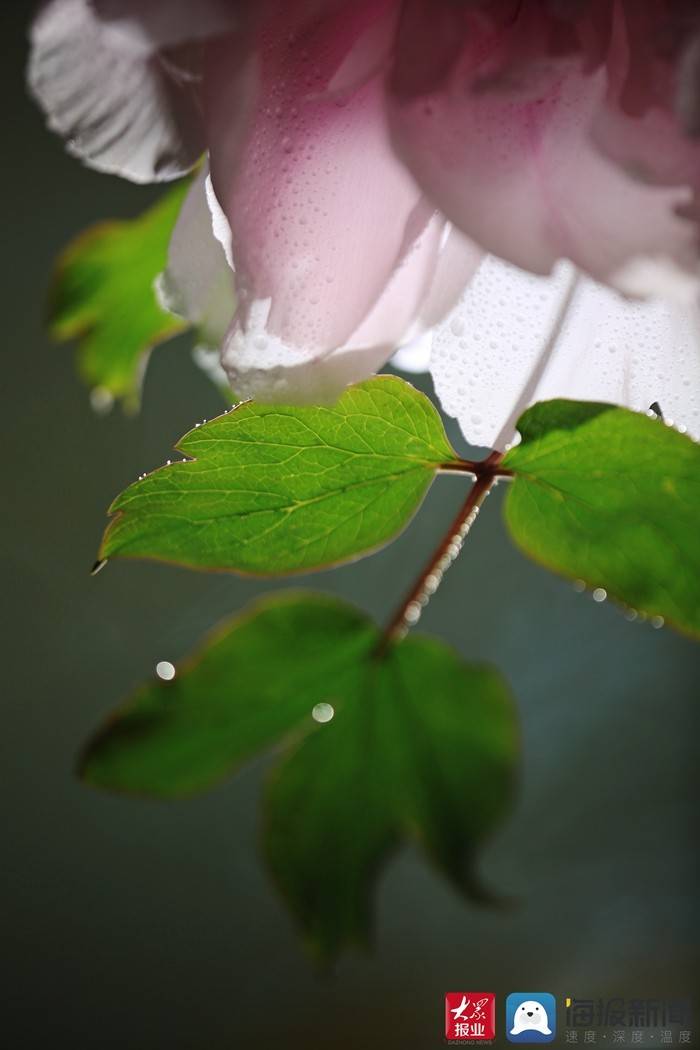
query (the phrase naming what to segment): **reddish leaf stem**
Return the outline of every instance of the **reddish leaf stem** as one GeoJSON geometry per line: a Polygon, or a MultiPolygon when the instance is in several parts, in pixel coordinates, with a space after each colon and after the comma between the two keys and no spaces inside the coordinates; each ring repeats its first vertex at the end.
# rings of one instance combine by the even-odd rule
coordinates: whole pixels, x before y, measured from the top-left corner
{"type": "MultiPolygon", "coordinates": [[[[484,461],[463,461],[460,469],[475,475],[475,479],[460,510],[412,587],[387,624],[377,647],[377,656],[382,655],[391,643],[401,639],[419,619],[423,608],[437,589],[445,572],[456,558],[485,498],[499,477],[509,476],[510,472],[499,468],[503,453],[492,452],[484,461]]],[[[447,469],[455,469],[451,464],[447,469]]]]}

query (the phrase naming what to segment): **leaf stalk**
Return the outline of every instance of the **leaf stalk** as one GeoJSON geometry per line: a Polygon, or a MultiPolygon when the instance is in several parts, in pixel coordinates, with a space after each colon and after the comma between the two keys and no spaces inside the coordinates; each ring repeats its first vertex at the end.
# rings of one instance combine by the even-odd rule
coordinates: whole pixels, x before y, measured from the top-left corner
{"type": "Polygon", "coordinates": [[[388,622],[377,647],[375,655],[381,658],[390,644],[401,640],[418,621],[423,609],[438,588],[446,571],[459,554],[465,539],[478,515],[481,505],[499,478],[510,476],[510,472],[498,468],[504,454],[494,451],[483,461],[461,461],[463,471],[474,475],[474,481],[461,508],[420,574],[388,622]]]}

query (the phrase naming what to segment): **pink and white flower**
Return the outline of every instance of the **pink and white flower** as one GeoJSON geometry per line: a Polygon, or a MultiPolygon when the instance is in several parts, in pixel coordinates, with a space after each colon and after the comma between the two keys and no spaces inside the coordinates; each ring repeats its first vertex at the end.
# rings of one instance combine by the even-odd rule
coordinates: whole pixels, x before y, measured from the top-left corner
{"type": "Polygon", "coordinates": [[[503,448],[523,406],[551,395],[603,399],[643,409],[655,400],[678,422],[699,433],[699,387],[700,7],[691,0],[277,0],[49,0],[33,24],[29,81],[49,120],[86,164],[139,181],[175,179],[207,152],[209,169],[195,180],[174,234],[160,295],[169,306],[196,321],[212,344],[221,343],[222,363],[237,393],[273,401],[326,400],[380,368],[398,347],[422,339],[441,401],[473,443],[503,448]]]}

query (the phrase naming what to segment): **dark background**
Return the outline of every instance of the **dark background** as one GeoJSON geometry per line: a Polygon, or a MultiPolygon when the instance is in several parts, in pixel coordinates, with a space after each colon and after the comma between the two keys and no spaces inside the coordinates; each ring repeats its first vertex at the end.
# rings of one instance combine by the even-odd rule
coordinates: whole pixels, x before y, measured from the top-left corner
{"type": "MultiPolygon", "coordinates": [[[[25,31],[30,5],[6,3],[2,48],[4,365],[2,512],[2,817],[3,835],[0,1018],[3,1046],[223,1050],[237,1047],[440,1048],[445,990],[547,990],[558,996],[678,996],[692,994],[698,939],[693,813],[697,786],[697,647],[670,632],[632,623],[523,559],[509,543],[498,513],[501,491],[490,502],[421,626],[447,639],[465,655],[495,661],[513,684],[522,723],[522,775],[517,809],[483,854],[482,873],[492,886],[518,899],[511,911],[491,912],[466,905],[409,851],[393,862],[378,886],[376,951],[343,959],[331,980],[316,977],[256,852],[258,796],[265,762],[200,800],[172,805],[124,800],[84,789],[72,775],[76,750],[98,721],[163,659],[178,660],[211,626],[269,586],[233,577],[203,575],[144,563],[113,563],[95,580],[88,575],[111,498],[141,472],[164,462],[176,437],[221,405],[214,390],[193,367],[185,340],[153,353],[140,417],[95,416],[72,368],[71,350],[49,344],[42,327],[43,296],[53,257],[68,239],[95,219],[133,215],[154,198],[154,192],[89,172],[67,157],[24,92],[25,31]]],[[[439,478],[419,518],[399,541],[371,559],[310,580],[384,618],[448,520],[464,488],[460,478],[439,478]]]]}

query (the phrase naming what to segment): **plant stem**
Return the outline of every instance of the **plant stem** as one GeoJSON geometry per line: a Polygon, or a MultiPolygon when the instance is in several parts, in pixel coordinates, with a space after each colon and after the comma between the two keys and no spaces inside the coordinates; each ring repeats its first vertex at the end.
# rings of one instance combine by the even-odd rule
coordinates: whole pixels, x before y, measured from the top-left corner
{"type": "Polygon", "coordinates": [[[469,463],[469,472],[475,474],[475,479],[459,512],[412,587],[388,623],[378,644],[376,653],[379,657],[393,641],[400,640],[419,619],[423,608],[438,588],[445,572],[456,558],[485,498],[499,477],[507,476],[509,472],[499,469],[502,453],[492,452],[485,461],[469,463]]]}
{"type": "Polygon", "coordinates": [[[477,461],[460,459],[442,464],[438,469],[441,474],[453,473],[462,474],[469,474],[476,478],[486,473],[495,477],[504,477],[509,478],[513,477],[513,472],[498,465],[498,461],[492,458],[496,454],[492,453],[486,460],[477,461]]]}

